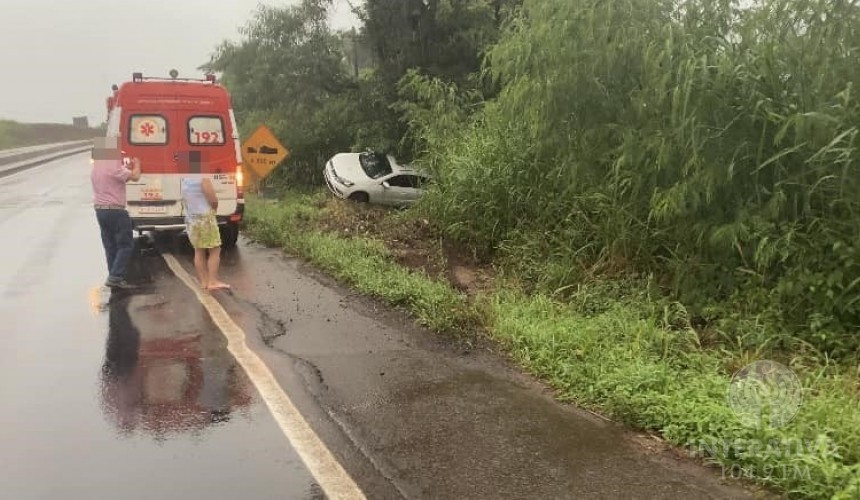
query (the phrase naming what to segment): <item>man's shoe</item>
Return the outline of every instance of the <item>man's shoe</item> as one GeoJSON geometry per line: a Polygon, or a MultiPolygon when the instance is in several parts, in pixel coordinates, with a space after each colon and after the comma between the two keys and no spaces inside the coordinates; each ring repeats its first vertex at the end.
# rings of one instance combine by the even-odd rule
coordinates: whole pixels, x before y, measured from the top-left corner
{"type": "Polygon", "coordinates": [[[125,279],[119,280],[109,280],[105,283],[107,287],[117,289],[133,289],[138,288],[134,285],[129,283],[125,279]]]}

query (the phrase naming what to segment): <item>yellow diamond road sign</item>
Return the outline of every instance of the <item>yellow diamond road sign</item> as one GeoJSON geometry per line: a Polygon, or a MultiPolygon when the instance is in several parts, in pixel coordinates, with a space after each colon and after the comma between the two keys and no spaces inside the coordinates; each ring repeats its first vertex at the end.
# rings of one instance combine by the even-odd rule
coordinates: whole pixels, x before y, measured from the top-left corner
{"type": "Polygon", "coordinates": [[[285,148],[265,125],[261,125],[246,139],[242,146],[242,154],[246,166],[248,166],[259,179],[263,179],[281,162],[289,156],[289,151],[285,148]]]}

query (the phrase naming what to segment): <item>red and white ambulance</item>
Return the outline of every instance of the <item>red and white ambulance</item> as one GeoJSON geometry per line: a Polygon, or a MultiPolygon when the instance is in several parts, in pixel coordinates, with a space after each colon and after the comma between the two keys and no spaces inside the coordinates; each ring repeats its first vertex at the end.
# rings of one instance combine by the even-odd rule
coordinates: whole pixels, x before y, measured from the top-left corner
{"type": "Polygon", "coordinates": [[[108,111],[107,136],[119,138],[124,157],[141,159],[141,180],[127,184],[127,209],[137,231],[181,231],[185,229],[184,214],[181,198],[181,179],[190,176],[205,176],[212,180],[219,200],[217,215],[224,248],[235,246],[244,212],[242,160],[239,135],[229,93],[216,82],[214,75],[207,75],[205,79],[180,79],[174,69],[169,78],[149,78],[135,72],[131,81],[114,88],[112,95],[107,100],[108,111]]]}

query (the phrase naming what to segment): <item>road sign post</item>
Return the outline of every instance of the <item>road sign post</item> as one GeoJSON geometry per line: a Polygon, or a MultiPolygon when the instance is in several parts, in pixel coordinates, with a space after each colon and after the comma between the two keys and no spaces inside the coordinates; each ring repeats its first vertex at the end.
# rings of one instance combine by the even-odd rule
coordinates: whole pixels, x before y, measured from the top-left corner
{"type": "Polygon", "coordinates": [[[245,164],[249,170],[249,185],[254,185],[255,191],[259,192],[259,184],[284,160],[289,156],[289,151],[278,140],[267,126],[261,124],[245,141],[242,146],[242,154],[245,164]]]}

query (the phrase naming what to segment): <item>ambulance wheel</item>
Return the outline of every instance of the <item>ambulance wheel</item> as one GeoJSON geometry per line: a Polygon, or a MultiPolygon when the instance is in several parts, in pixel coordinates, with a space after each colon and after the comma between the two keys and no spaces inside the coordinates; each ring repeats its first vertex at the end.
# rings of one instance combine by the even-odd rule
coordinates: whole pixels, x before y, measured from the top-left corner
{"type": "Polygon", "coordinates": [[[220,234],[222,242],[222,249],[230,249],[235,247],[237,243],[239,234],[239,225],[236,223],[228,223],[219,227],[220,234]]]}

